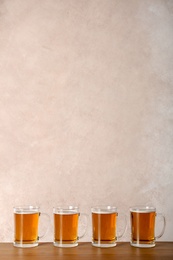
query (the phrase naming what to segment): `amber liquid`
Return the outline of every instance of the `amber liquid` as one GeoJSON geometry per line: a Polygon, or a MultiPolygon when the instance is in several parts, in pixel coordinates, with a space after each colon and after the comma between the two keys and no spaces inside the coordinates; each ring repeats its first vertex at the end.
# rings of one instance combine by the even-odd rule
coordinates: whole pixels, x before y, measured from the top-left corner
{"type": "Polygon", "coordinates": [[[38,227],[39,213],[35,213],[15,213],[14,216],[14,239],[15,243],[19,243],[28,244],[35,243],[38,239],[38,227]]]}
{"type": "Polygon", "coordinates": [[[92,236],[93,238],[93,242],[104,243],[112,243],[116,241],[116,213],[92,213],[92,220],[93,232],[92,236]]]}
{"type": "Polygon", "coordinates": [[[131,212],[131,230],[132,242],[137,243],[149,244],[153,242],[155,239],[154,233],[155,225],[155,219],[156,213],[154,212],[131,212]]]}
{"type": "Polygon", "coordinates": [[[61,243],[75,243],[78,239],[78,220],[79,214],[77,213],[72,213],[74,214],[68,213],[70,214],[54,214],[54,242],[61,243]]]}

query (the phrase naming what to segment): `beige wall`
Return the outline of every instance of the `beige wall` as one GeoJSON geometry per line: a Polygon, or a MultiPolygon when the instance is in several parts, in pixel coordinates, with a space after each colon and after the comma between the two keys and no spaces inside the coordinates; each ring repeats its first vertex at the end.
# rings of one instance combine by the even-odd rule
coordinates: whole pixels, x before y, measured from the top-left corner
{"type": "MultiPolygon", "coordinates": [[[[39,204],[43,210],[51,214],[51,228],[44,241],[52,241],[53,235],[52,207],[59,204],[78,204],[83,212],[90,213],[90,206],[97,204],[113,204],[128,215],[128,207],[135,204],[154,204],[160,212],[164,212],[167,219],[167,228],[162,240],[173,240],[173,223],[171,215],[173,211],[173,54],[173,1],[168,0],[23,0],[0,1],[0,213],[0,241],[13,241],[13,206],[20,204],[39,204]]],[[[88,231],[84,240],[91,241],[91,221],[88,231]]],[[[129,240],[129,228],[122,240],[129,240]]]]}

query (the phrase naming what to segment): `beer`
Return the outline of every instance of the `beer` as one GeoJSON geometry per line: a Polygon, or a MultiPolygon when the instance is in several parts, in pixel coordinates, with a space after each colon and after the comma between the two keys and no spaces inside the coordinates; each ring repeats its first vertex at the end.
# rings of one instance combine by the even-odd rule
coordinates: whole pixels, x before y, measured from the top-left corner
{"type": "Polygon", "coordinates": [[[111,247],[116,246],[117,237],[116,234],[116,227],[117,215],[118,215],[116,207],[108,206],[97,206],[91,208],[92,216],[92,245],[98,247],[111,247]]]}
{"type": "Polygon", "coordinates": [[[155,218],[156,214],[155,210],[145,208],[147,209],[141,209],[131,210],[130,214],[131,222],[131,243],[134,244],[142,244],[146,245],[149,244],[154,244],[155,242],[155,218]]]}
{"type": "Polygon", "coordinates": [[[40,208],[37,206],[24,205],[26,206],[18,206],[13,208],[14,216],[14,239],[13,244],[15,247],[28,248],[38,246],[38,240],[46,235],[48,228],[46,230],[43,234],[38,236],[38,231],[39,219],[40,215],[41,215],[47,218],[49,223],[50,222],[50,218],[48,214],[40,212],[40,208]]]}
{"type": "Polygon", "coordinates": [[[66,210],[68,211],[58,214],[60,213],[54,213],[54,242],[62,244],[61,243],[65,244],[65,243],[69,244],[74,243],[78,240],[78,219],[79,213],[75,212],[74,213],[70,211],[66,210]]]}
{"type": "Polygon", "coordinates": [[[39,213],[37,212],[27,212],[19,213],[15,212],[14,215],[14,224],[15,222],[14,229],[14,241],[15,243],[24,244],[28,244],[35,243],[38,239],[38,227],[39,213]]]}
{"type": "Polygon", "coordinates": [[[54,224],[54,246],[59,247],[66,247],[66,248],[70,247],[74,247],[78,246],[78,241],[85,235],[88,223],[88,215],[84,213],[80,213],[79,208],[76,206],[59,206],[53,208],[54,224]],[[81,219],[85,219],[86,220],[86,224],[82,227],[81,224],[82,224],[81,219]],[[78,224],[83,229],[83,233],[81,229],[80,230],[80,236],[78,233],[78,224]]]}
{"type": "Polygon", "coordinates": [[[99,213],[94,213],[93,211],[92,215],[93,231],[93,242],[100,243],[110,243],[115,242],[116,238],[116,213],[109,213],[105,212],[99,213]]]}

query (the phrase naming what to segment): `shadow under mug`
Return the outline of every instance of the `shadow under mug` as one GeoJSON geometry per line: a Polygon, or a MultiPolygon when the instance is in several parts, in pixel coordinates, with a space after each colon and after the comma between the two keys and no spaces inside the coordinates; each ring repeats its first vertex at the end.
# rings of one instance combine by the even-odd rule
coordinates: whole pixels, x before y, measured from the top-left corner
{"type": "Polygon", "coordinates": [[[40,212],[40,208],[37,206],[17,206],[19,207],[14,207],[14,240],[13,245],[16,247],[28,248],[38,246],[38,242],[40,238],[42,238],[47,234],[49,226],[48,227],[43,235],[39,236],[38,234],[39,220],[40,216],[45,216],[48,220],[48,222],[50,222],[50,218],[48,214],[40,212]]]}
{"type": "Polygon", "coordinates": [[[125,214],[121,213],[118,213],[117,208],[112,206],[97,206],[91,208],[92,216],[92,245],[96,247],[102,247],[107,248],[116,246],[117,242],[117,240],[123,236],[126,230],[127,226],[127,220],[125,214]],[[121,221],[123,221],[123,225],[121,225],[121,234],[117,235],[117,226],[119,226],[120,222],[121,221]],[[121,220],[119,218],[121,215],[121,220]],[[119,219],[118,221],[116,220],[119,219]]]}
{"type": "Polygon", "coordinates": [[[59,247],[66,247],[66,248],[70,247],[74,247],[78,246],[78,240],[85,236],[88,224],[88,215],[84,213],[80,213],[79,208],[75,206],[58,206],[60,207],[55,207],[53,208],[54,222],[54,246],[59,247]],[[83,232],[79,237],[78,232],[78,227],[83,225],[81,221],[85,218],[85,223],[83,228],[83,232]]]}
{"type": "Polygon", "coordinates": [[[156,209],[155,207],[147,206],[136,206],[130,208],[130,212],[131,232],[131,239],[130,244],[135,247],[139,247],[146,248],[154,247],[156,239],[160,238],[164,233],[166,225],[166,221],[164,215],[161,213],[156,213],[156,209]],[[163,225],[162,229],[159,235],[155,236],[155,232],[156,216],[157,218],[157,222],[159,217],[163,221],[163,225]]]}

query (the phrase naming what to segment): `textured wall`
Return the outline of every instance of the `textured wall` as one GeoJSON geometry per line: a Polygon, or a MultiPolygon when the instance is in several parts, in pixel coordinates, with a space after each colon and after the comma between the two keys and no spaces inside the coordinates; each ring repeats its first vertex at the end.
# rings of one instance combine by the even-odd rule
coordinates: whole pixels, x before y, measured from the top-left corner
{"type": "MultiPolygon", "coordinates": [[[[13,206],[23,204],[37,204],[51,215],[51,227],[45,241],[52,241],[53,237],[52,222],[52,207],[59,204],[78,204],[83,212],[90,213],[90,206],[97,204],[113,204],[128,215],[129,205],[151,203],[160,211],[165,213],[167,220],[167,228],[162,240],[173,240],[173,225],[171,213],[173,212],[173,55],[173,0],[48,0],[0,0],[0,212],[0,241],[13,241],[13,206]]],[[[85,240],[91,241],[91,221],[89,227],[85,240]]],[[[129,228],[122,240],[129,240],[129,228]]]]}

